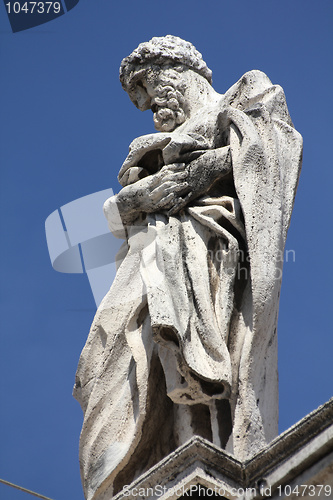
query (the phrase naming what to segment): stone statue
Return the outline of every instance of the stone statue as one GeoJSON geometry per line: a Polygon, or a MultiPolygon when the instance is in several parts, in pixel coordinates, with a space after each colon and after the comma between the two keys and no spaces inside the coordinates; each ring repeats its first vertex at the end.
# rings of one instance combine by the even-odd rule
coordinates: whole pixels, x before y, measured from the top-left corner
{"type": "Polygon", "coordinates": [[[139,137],[132,142],[129,153],[119,172],[120,192],[105,202],[104,209],[111,231],[126,241],[118,257],[119,265],[115,281],[99,307],[79,363],[74,393],[85,413],[80,445],[80,460],[85,493],[88,500],[103,498],[104,492],[115,493],[194,435],[202,436],[242,461],[254,455],[277,435],[278,405],[277,336],[276,330],[284,248],[301,164],[302,140],[291,121],[282,88],[272,84],[265,74],[256,70],[247,73],[222,96],[213,90],[211,73],[195,46],[169,34],[142,44],[120,64],[120,81],[139,110],[153,110],[156,133],[139,137]]]}

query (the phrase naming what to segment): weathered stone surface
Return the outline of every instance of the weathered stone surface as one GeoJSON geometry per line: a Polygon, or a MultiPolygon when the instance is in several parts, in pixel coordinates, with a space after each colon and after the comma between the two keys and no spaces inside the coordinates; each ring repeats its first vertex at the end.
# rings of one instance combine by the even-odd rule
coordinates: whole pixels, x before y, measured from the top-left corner
{"type": "Polygon", "coordinates": [[[112,233],[126,240],[115,281],[99,307],[78,367],[75,394],[85,413],[80,445],[81,468],[86,498],[100,500],[106,491],[115,493],[193,436],[200,436],[231,453],[238,461],[245,461],[257,453],[276,436],[278,414],[276,329],[282,270],[282,257],[300,169],[302,141],[292,124],[281,87],[272,84],[266,75],[256,70],[247,73],[222,96],[211,87],[211,73],[194,47],[176,37],[167,36],[141,45],[122,63],[120,76],[123,87],[140,110],[152,109],[157,133],[135,138],[119,174],[122,190],[105,203],[104,210],[112,233]]]}
{"type": "MultiPolygon", "coordinates": [[[[185,492],[191,492],[193,497],[199,493],[199,485],[209,489],[207,496],[212,496],[212,492],[230,498],[250,500],[260,498],[293,498],[324,498],[329,499],[333,498],[333,399],[311,413],[275,439],[260,452],[249,460],[240,462],[231,455],[213,445],[202,438],[194,437],[131,484],[127,485],[115,496],[115,500],[142,498],[159,498],[163,500],[177,498],[185,492]]],[[[112,497],[107,491],[102,500],[108,500],[112,497]]]]}

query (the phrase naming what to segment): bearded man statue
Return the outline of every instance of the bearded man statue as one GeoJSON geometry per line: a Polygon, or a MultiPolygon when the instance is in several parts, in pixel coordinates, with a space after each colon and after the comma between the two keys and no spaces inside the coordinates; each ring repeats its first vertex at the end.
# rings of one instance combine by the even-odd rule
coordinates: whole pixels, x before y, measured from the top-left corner
{"type": "Polygon", "coordinates": [[[111,231],[125,241],[118,258],[118,270],[114,283],[99,307],[79,362],[74,394],[83,408],[84,420],[80,443],[81,470],[86,499],[96,500],[117,492],[193,436],[201,436],[243,461],[260,451],[277,435],[278,407],[277,340],[276,330],[283,261],[282,257],[301,165],[302,139],[291,122],[282,88],[272,84],[265,74],[256,70],[247,73],[222,96],[213,90],[211,73],[195,46],[169,34],[142,44],[120,64],[120,81],[139,110],[153,110],[156,133],[139,137],[132,142],[129,153],[119,172],[120,192],[105,202],[104,209],[111,231]]]}

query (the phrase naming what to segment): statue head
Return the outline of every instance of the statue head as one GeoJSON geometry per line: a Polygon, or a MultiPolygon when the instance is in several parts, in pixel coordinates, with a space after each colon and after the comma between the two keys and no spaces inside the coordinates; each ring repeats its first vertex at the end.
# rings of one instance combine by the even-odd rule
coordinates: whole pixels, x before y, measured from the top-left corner
{"type": "Polygon", "coordinates": [[[212,73],[203,60],[202,56],[192,44],[172,35],[168,35],[164,37],[154,37],[148,42],[142,43],[127,57],[122,61],[120,69],[120,80],[123,87],[135,105],[142,111],[149,109],[153,110],[155,127],[158,131],[171,131],[184,122],[189,114],[190,104],[186,95],[186,91],[190,80],[197,80],[193,86],[199,91],[204,85],[210,87],[212,82],[212,73]]]}

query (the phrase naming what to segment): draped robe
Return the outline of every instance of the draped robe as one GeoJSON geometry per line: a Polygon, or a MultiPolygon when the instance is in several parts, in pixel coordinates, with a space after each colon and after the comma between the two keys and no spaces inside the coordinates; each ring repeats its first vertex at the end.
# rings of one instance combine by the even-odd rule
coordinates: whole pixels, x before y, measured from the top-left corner
{"type": "MultiPolygon", "coordinates": [[[[207,151],[229,146],[233,172],[214,184],[210,190],[172,217],[162,211],[144,216],[140,214],[131,227],[124,227],[111,220],[111,226],[116,235],[126,238],[114,283],[98,309],[79,362],[74,393],[85,413],[80,442],[81,472],[86,498],[95,500],[116,492],[176,448],[179,443],[179,415],[175,409],[190,405],[201,417],[214,403],[218,413],[227,412],[226,401],[230,412],[231,426],[223,446],[239,460],[246,460],[277,435],[278,394],[276,329],[284,247],[301,165],[302,138],[292,125],[282,88],[275,85],[259,70],[247,73],[216,102],[206,107],[171,133],[145,136],[134,140],[119,176],[122,185],[133,183],[143,175],[152,175],[164,164],[175,162],[183,151],[203,153],[207,151]]],[[[221,427],[226,420],[225,415],[217,415],[221,427]]],[[[210,439],[209,431],[202,429],[200,434],[210,439]]]]}

